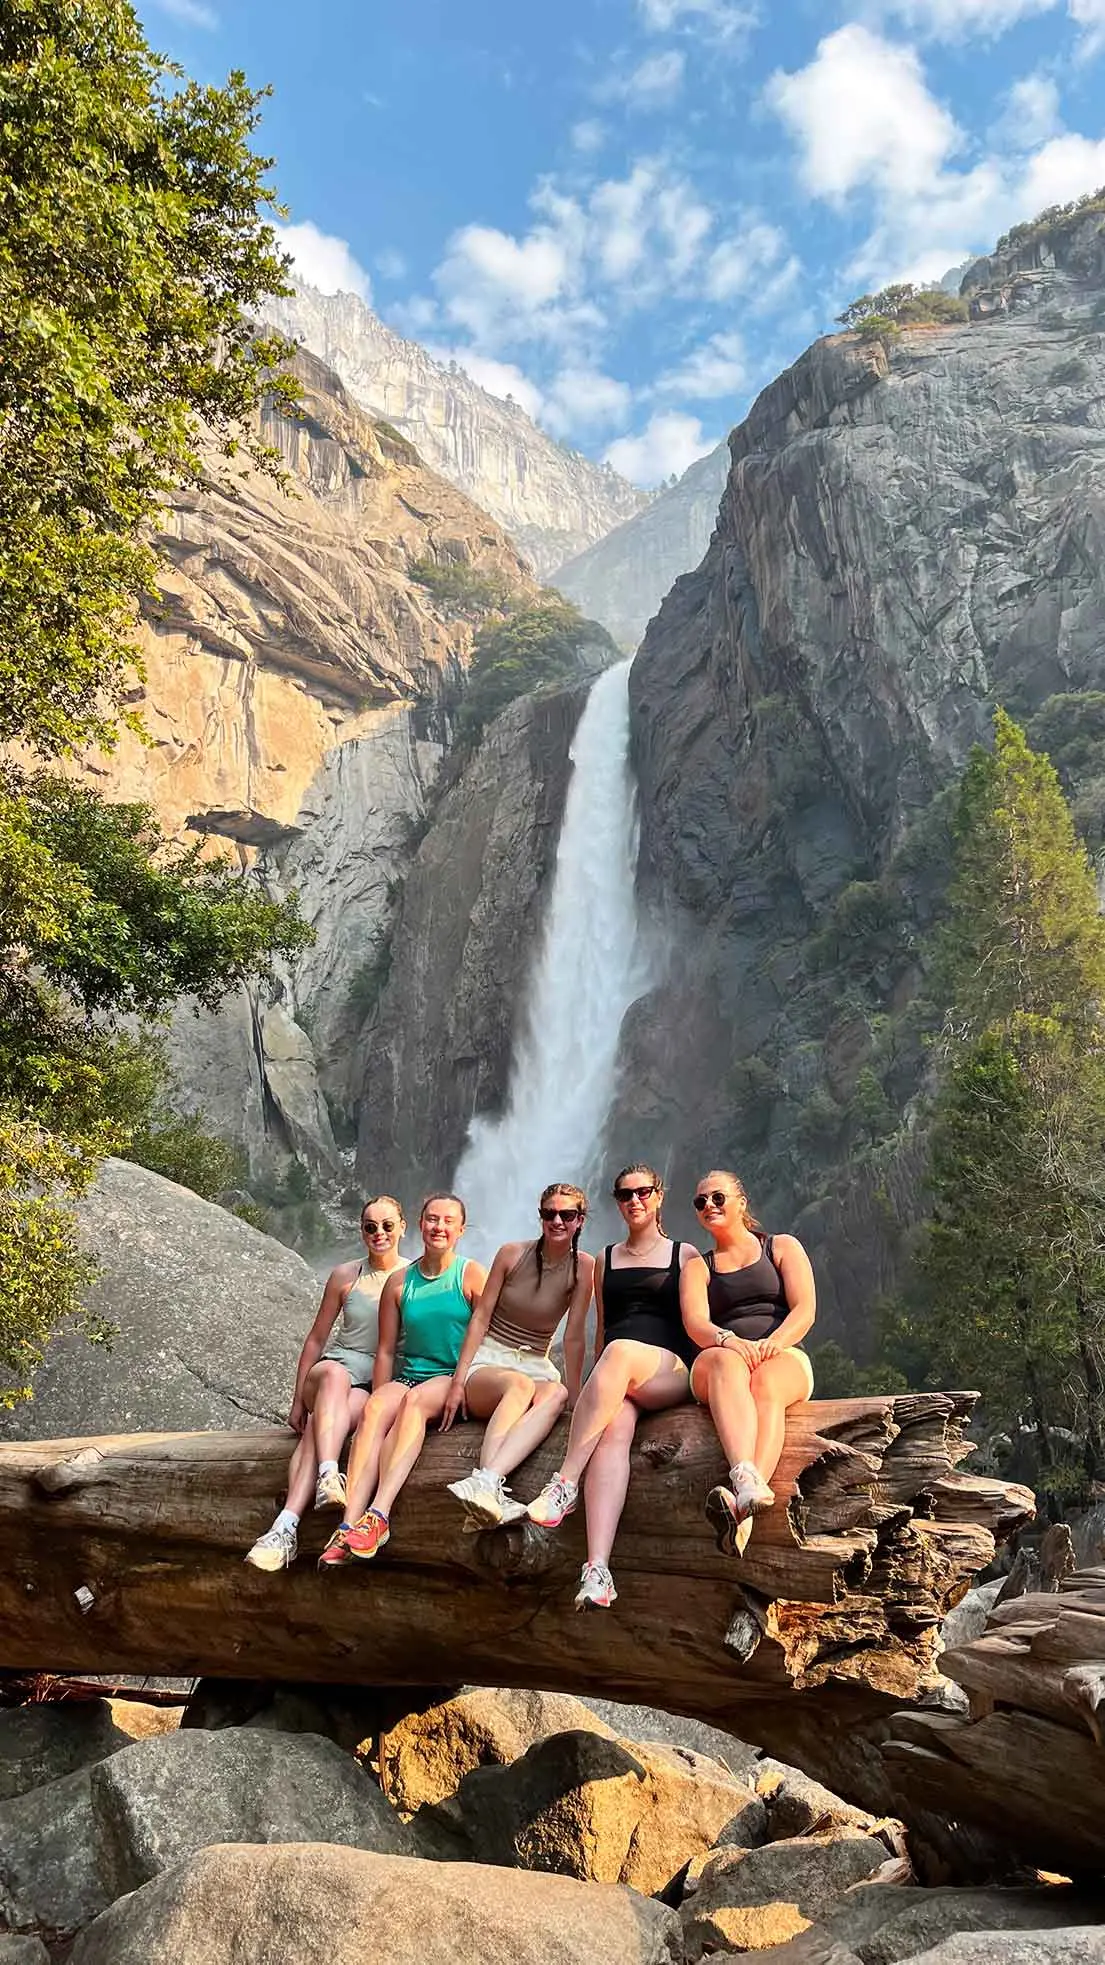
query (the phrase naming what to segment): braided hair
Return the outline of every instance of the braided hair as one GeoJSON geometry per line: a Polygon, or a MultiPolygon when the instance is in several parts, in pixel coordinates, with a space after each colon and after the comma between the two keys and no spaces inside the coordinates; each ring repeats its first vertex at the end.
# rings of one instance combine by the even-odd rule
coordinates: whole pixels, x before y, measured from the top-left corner
{"type": "MultiPolygon", "coordinates": [[[[566,1196],[578,1207],[580,1217],[571,1240],[572,1264],[572,1287],[574,1291],[578,1278],[578,1258],[579,1242],[587,1211],[587,1197],[582,1189],[571,1183],[557,1181],[548,1185],[540,1194],[539,1207],[543,1207],[557,1194],[566,1196]]],[[[535,1258],[539,1288],[543,1273],[543,1254],[544,1234],[535,1243],[535,1258]]]]}

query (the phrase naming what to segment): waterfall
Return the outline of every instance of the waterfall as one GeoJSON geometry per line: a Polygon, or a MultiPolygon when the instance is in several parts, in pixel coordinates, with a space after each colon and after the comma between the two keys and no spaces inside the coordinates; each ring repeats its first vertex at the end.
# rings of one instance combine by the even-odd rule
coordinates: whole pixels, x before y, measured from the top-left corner
{"type": "Polygon", "coordinates": [[[544,932],[530,977],[526,1007],[512,1063],[507,1109],[499,1121],[475,1118],[455,1177],[468,1206],[472,1224],[471,1249],[488,1258],[503,1241],[536,1232],[536,1204],[541,1189],[554,1178],[581,1184],[594,1199],[605,1124],[613,1098],[619,1034],[623,1015],[648,984],[648,964],[638,931],[635,885],[638,834],[635,786],[629,763],[628,659],[603,673],[592,686],[570,749],[572,766],[544,932]]]}

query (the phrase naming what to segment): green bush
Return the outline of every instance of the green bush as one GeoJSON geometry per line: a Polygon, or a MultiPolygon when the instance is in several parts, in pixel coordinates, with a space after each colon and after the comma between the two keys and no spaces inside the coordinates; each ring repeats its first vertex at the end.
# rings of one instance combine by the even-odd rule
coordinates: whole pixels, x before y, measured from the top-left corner
{"type": "Polygon", "coordinates": [[[837,318],[840,325],[858,332],[863,339],[894,338],[901,327],[916,325],[953,324],[968,321],[969,310],[966,302],[940,288],[918,289],[909,283],[898,283],[873,294],[864,294],[851,303],[837,318]]]}
{"type": "Polygon", "coordinates": [[[609,633],[597,623],[586,619],[572,603],[550,592],[538,602],[513,614],[509,619],[484,625],[476,634],[466,693],[459,717],[460,736],[469,743],[476,741],[486,725],[520,695],[562,687],[619,659],[619,651],[609,633]]]}
{"type": "Polygon", "coordinates": [[[518,590],[503,573],[493,570],[483,570],[463,561],[438,562],[425,558],[413,562],[409,568],[410,577],[429,592],[443,612],[463,618],[479,618],[488,614],[510,612],[520,601],[518,590]]]}

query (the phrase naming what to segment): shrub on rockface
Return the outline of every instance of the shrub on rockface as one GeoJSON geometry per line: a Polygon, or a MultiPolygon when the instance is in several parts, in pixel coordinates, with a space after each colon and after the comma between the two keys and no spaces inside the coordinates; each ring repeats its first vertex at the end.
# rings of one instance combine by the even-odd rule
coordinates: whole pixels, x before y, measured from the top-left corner
{"type": "Polygon", "coordinates": [[[504,619],[484,625],[476,635],[466,691],[460,711],[459,726],[462,737],[473,742],[488,723],[519,696],[538,690],[560,687],[594,673],[620,659],[620,652],[606,629],[584,617],[572,603],[552,594],[504,619]]]}

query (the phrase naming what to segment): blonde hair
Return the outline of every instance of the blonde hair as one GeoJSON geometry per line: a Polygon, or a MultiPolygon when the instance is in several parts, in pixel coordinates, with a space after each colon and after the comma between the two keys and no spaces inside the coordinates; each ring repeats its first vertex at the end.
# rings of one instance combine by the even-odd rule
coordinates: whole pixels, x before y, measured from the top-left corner
{"type": "Polygon", "coordinates": [[[613,1181],[613,1196],[617,1199],[619,1186],[626,1176],[634,1174],[645,1174],[654,1187],[658,1198],[658,1204],[655,1220],[660,1236],[666,1235],[662,1220],[662,1204],[665,1191],[663,1179],[656,1170],[644,1163],[634,1163],[619,1171],[613,1181]]]}
{"type": "MultiPolygon", "coordinates": [[[[544,1207],[554,1194],[562,1194],[571,1198],[579,1209],[581,1217],[573,1234],[571,1244],[573,1268],[573,1291],[578,1279],[578,1248],[588,1204],[585,1192],[573,1183],[556,1181],[546,1186],[539,1198],[539,1208],[544,1207]]],[[[542,1232],[535,1246],[535,1259],[540,1285],[543,1269],[543,1246],[544,1236],[542,1232]]]]}
{"type": "Polygon", "coordinates": [[[753,1232],[762,1231],[762,1224],[751,1210],[747,1194],[742,1182],[734,1173],[728,1170],[713,1169],[701,1176],[697,1184],[698,1188],[710,1180],[724,1180],[729,1182],[741,1207],[743,1225],[753,1232]]]}
{"type": "Polygon", "coordinates": [[[400,1226],[406,1228],[406,1221],[402,1204],[392,1195],[381,1193],[364,1200],[360,1213],[360,1222],[363,1230],[364,1219],[370,1209],[386,1205],[392,1206],[396,1211],[400,1226]]]}

